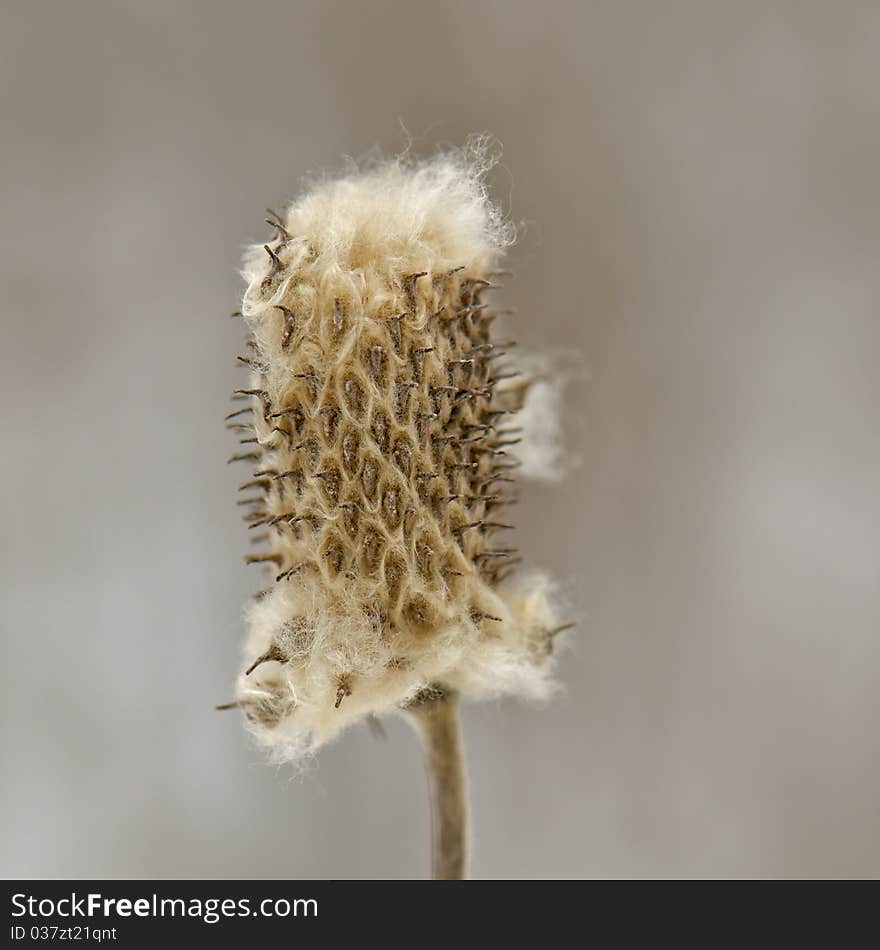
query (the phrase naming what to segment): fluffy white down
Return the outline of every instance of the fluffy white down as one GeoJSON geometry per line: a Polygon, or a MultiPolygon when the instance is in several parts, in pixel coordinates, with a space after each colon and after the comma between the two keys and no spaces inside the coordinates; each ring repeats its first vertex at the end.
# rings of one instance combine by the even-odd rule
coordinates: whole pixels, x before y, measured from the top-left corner
{"type": "MultiPolygon", "coordinates": [[[[242,653],[245,668],[274,644],[283,642],[287,662],[265,662],[237,680],[236,699],[247,714],[253,733],[277,760],[292,760],[312,751],[364,716],[397,710],[421,690],[436,684],[458,691],[466,700],[512,695],[543,699],[552,691],[550,632],[557,626],[553,593],[545,576],[520,572],[495,589],[477,579],[469,594],[492,619],[482,628],[460,614],[444,618],[435,633],[403,657],[380,639],[362,611],[346,611],[344,601],[330,596],[320,578],[309,574],[276,586],[249,607],[246,617],[249,632],[242,653]],[[289,618],[309,617],[309,637],[300,639],[289,618]],[[357,685],[337,703],[340,675],[351,676],[357,685]]],[[[303,281],[302,273],[326,275],[326,281],[348,280],[359,285],[373,303],[381,302],[384,285],[404,274],[420,271],[438,273],[457,267],[478,274],[492,270],[514,231],[487,196],[484,178],[489,163],[482,148],[450,153],[422,163],[393,161],[319,184],[289,207],[283,216],[286,229],[297,238],[286,251],[287,276],[267,292],[267,257],[261,244],[246,254],[244,275],[248,283],[243,306],[244,317],[255,333],[294,280],[303,281]]],[[[542,477],[555,470],[558,450],[553,383],[546,380],[530,387],[538,407],[524,413],[528,422],[522,452],[525,475],[542,477]]],[[[325,278],[310,277],[316,287],[325,278]]]]}
{"type": "MultiPolygon", "coordinates": [[[[475,271],[489,270],[502,250],[514,241],[515,229],[488,197],[484,176],[493,164],[484,145],[477,141],[474,145],[416,164],[400,160],[386,162],[341,178],[323,181],[287,208],[284,221],[290,232],[303,240],[296,247],[304,257],[314,252],[317,266],[331,281],[341,272],[355,271],[362,282],[369,285],[372,274],[383,276],[459,266],[463,260],[475,271]]],[[[248,284],[244,313],[266,307],[259,288],[266,273],[266,257],[262,245],[253,245],[246,254],[243,275],[248,284]]],[[[284,295],[281,286],[273,297],[284,295]]]]}
{"type": "Polygon", "coordinates": [[[438,684],[458,691],[463,698],[473,700],[515,695],[530,699],[546,699],[554,690],[549,657],[543,654],[544,633],[557,623],[551,607],[550,586],[545,577],[533,573],[513,581],[497,596],[495,608],[502,619],[497,637],[486,637],[474,629],[451,626],[432,637],[430,648],[411,658],[411,665],[389,674],[385,667],[391,655],[378,645],[361,616],[329,612],[320,586],[287,586],[255,603],[247,613],[249,632],[243,651],[244,665],[263,653],[292,614],[308,614],[314,621],[315,636],[308,653],[285,664],[265,663],[249,676],[240,675],[237,686],[237,700],[270,710],[273,722],[268,726],[257,719],[250,724],[254,735],[276,761],[289,761],[310,753],[368,714],[380,715],[396,711],[422,689],[438,684]],[[357,688],[336,708],[334,699],[341,670],[357,674],[357,688]],[[289,707],[276,719],[278,696],[289,697],[289,707]]]}

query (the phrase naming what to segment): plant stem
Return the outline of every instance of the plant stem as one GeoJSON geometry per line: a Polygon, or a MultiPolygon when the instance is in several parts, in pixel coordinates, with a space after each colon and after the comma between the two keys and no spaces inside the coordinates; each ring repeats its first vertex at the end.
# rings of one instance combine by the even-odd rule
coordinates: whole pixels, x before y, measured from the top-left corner
{"type": "Polygon", "coordinates": [[[412,722],[422,741],[430,795],[433,833],[432,862],[434,880],[461,880],[467,878],[469,828],[468,823],[467,786],[460,726],[458,698],[454,694],[442,693],[412,704],[408,709],[412,722]]]}

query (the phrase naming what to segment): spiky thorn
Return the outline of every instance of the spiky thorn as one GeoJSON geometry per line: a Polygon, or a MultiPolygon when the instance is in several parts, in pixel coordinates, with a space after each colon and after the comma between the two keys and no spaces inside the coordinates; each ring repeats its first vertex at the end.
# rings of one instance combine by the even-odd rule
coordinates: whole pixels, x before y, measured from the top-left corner
{"type": "Polygon", "coordinates": [[[232,455],[227,461],[227,464],[240,461],[258,461],[261,457],[260,453],[252,452],[250,453],[241,453],[232,455]]]}
{"type": "Polygon", "coordinates": [[[242,491],[249,490],[253,488],[260,488],[264,490],[268,488],[270,483],[267,479],[262,478],[258,478],[243,483],[238,486],[238,491],[242,491]]]}
{"type": "Polygon", "coordinates": [[[491,559],[495,558],[504,559],[508,559],[512,557],[517,553],[516,549],[500,549],[494,550],[484,551],[474,556],[474,561],[480,561],[486,559],[491,559]]]}
{"type": "Polygon", "coordinates": [[[409,395],[410,390],[418,388],[418,383],[411,381],[406,382],[396,382],[396,400],[395,404],[398,415],[402,415],[408,407],[409,395]]]}
{"type": "Polygon", "coordinates": [[[276,575],[275,581],[278,583],[289,579],[299,572],[305,567],[305,563],[299,563],[284,571],[276,575]]]}
{"type": "Polygon", "coordinates": [[[490,474],[484,478],[481,478],[478,483],[481,488],[497,482],[510,483],[515,483],[515,479],[508,476],[494,474],[490,474]]]}
{"type": "Polygon", "coordinates": [[[519,504],[519,498],[515,496],[496,495],[498,496],[493,496],[493,500],[489,500],[485,502],[487,514],[497,509],[502,509],[519,504]]]}
{"type": "Polygon", "coordinates": [[[462,298],[467,297],[470,303],[473,304],[483,290],[491,286],[490,281],[480,278],[470,278],[462,282],[461,287],[462,298]]]}
{"type": "Polygon", "coordinates": [[[288,449],[291,451],[302,448],[305,443],[294,444],[293,442],[294,434],[278,426],[274,426],[270,431],[270,435],[279,435],[288,441],[288,449]]]}
{"type": "Polygon", "coordinates": [[[448,497],[453,498],[458,498],[462,499],[468,504],[489,503],[497,501],[503,497],[496,494],[484,494],[466,494],[451,496],[448,497]]]}
{"type": "Polygon", "coordinates": [[[493,464],[490,472],[495,473],[515,470],[522,467],[522,461],[518,459],[515,459],[503,465],[497,464],[493,464]]]}
{"type": "Polygon", "coordinates": [[[459,321],[465,333],[470,336],[475,328],[469,324],[471,317],[477,316],[489,306],[485,304],[473,306],[466,306],[456,311],[450,319],[459,321]]]}
{"type": "Polygon", "coordinates": [[[268,206],[265,210],[265,213],[270,216],[273,220],[267,222],[273,227],[277,227],[283,220],[278,212],[268,206]]]}
{"type": "Polygon", "coordinates": [[[286,657],[281,651],[276,644],[272,644],[264,653],[259,656],[245,671],[244,675],[248,676],[259,666],[263,663],[271,661],[286,662],[286,657]]]}
{"type": "Polygon", "coordinates": [[[454,463],[446,466],[447,470],[456,471],[474,470],[479,466],[479,462],[473,461],[474,462],[454,463]]]}
{"type": "Polygon", "coordinates": [[[289,242],[292,236],[282,222],[279,214],[271,209],[266,209],[267,213],[272,216],[263,220],[278,232],[283,242],[289,242]]]}
{"type": "Polygon", "coordinates": [[[480,442],[486,437],[482,435],[475,436],[468,438],[463,438],[454,435],[450,436],[433,436],[432,441],[443,444],[452,445],[456,447],[466,446],[480,442]]]}
{"type": "Polygon", "coordinates": [[[387,318],[387,322],[389,331],[395,351],[399,353],[401,345],[401,330],[400,325],[401,321],[406,314],[399,314],[387,318]]]}
{"type": "Polygon", "coordinates": [[[456,404],[480,398],[491,399],[492,394],[490,389],[464,388],[459,388],[458,393],[454,401],[456,404]]]}
{"type": "Polygon", "coordinates": [[[284,512],[267,519],[265,523],[267,527],[273,527],[279,524],[284,523],[291,527],[305,519],[301,516],[297,516],[294,512],[284,512]]]}
{"type": "Polygon", "coordinates": [[[273,275],[283,268],[283,263],[277,253],[270,248],[268,244],[262,246],[271,260],[272,268],[272,273],[273,275]]]}
{"type": "MultiPolygon", "coordinates": [[[[295,469],[274,473],[270,478],[274,481],[281,480],[293,477],[297,477],[301,474],[300,470],[295,469]]],[[[301,443],[293,448],[298,449],[303,447],[304,443],[301,443]]]]}
{"type": "Polygon", "coordinates": [[[547,638],[552,641],[555,637],[564,632],[575,627],[577,622],[567,622],[549,630],[546,633],[547,638]]]}
{"type": "Polygon", "coordinates": [[[350,679],[347,674],[343,674],[339,677],[334,708],[338,709],[344,699],[352,694],[350,679]]]}
{"type": "Polygon", "coordinates": [[[492,377],[487,380],[487,386],[494,386],[499,382],[511,379],[514,379],[523,377],[523,373],[519,371],[512,371],[504,373],[500,373],[492,377]]]}
{"type": "Polygon", "coordinates": [[[458,570],[446,567],[441,569],[441,574],[448,587],[450,582],[446,579],[449,577],[460,577],[465,576],[463,572],[458,570]]]}
{"type": "Polygon", "coordinates": [[[238,701],[229,702],[217,705],[213,708],[217,711],[223,711],[232,709],[239,708],[240,704],[238,701]]]}
{"type": "Polygon", "coordinates": [[[252,413],[254,408],[253,406],[248,406],[241,409],[232,412],[228,414],[224,417],[224,421],[227,421],[250,412],[252,413]]]}
{"type": "Polygon", "coordinates": [[[421,382],[422,376],[424,369],[425,356],[430,353],[435,351],[436,347],[431,346],[427,347],[419,347],[411,349],[411,360],[413,368],[413,375],[416,381],[421,382]]]}
{"type": "Polygon", "coordinates": [[[259,496],[253,496],[245,498],[240,499],[236,501],[236,506],[246,506],[254,504],[262,503],[264,501],[264,497],[261,495],[259,496]]]}
{"type": "Polygon", "coordinates": [[[417,281],[422,277],[427,276],[427,272],[420,272],[408,275],[404,279],[404,289],[407,299],[410,304],[410,311],[415,307],[415,291],[417,281]]]}
{"type": "Polygon", "coordinates": [[[269,482],[264,478],[253,478],[248,482],[242,482],[238,487],[238,491],[248,491],[252,488],[261,488],[264,492],[269,486],[269,482]]]}
{"type": "Polygon", "coordinates": [[[281,556],[276,553],[265,554],[245,555],[243,561],[247,564],[270,563],[274,563],[279,567],[281,563],[281,556]]]}
{"type": "Polygon", "coordinates": [[[484,445],[474,446],[471,451],[474,455],[487,456],[494,458],[501,456],[502,457],[509,457],[509,453],[502,449],[492,447],[492,443],[484,445]]]}
{"type": "Polygon", "coordinates": [[[469,615],[471,619],[476,625],[480,625],[485,620],[489,620],[497,622],[503,622],[503,618],[486,613],[473,608],[469,610],[469,615]]]}
{"type": "Polygon", "coordinates": [[[255,389],[238,389],[233,391],[232,396],[232,400],[238,400],[250,397],[257,397],[264,405],[268,403],[269,399],[269,395],[266,390],[253,388],[255,389]]]}
{"type": "Polygon", "coordinates": [[[283,327],[281,339],[282,349],[288,349],[291,340],[296,328],[296,319],[294,313],[287,307],[277,304],[274,308],[282,313],[283,321],[283,327]]]}
{"type": "Polygon", "coordinates": [[[303,412],[304,415],[308,415],[302,406],[293,406],[270,414],[267,419],[275,419],[291,415],[299,411],[303,412]]]}

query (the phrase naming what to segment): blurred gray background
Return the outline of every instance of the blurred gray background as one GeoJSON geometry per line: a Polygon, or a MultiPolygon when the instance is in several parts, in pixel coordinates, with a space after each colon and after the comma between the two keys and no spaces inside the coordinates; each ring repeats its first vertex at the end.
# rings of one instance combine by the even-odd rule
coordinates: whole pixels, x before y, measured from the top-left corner
{"type": "Polygon", "coordinates": [[[478,877],[880,875],[880,623],[878,365],[880,358],[880,7],[875,3],[489,2],[4,2],[0,19],[2,374],[2,489],[3,766],[0,869],[5,876],[262,877],[412,877],[428,872],[428,817],[419,751],[404,722],[390,721],[384,742],[359,728],[323,752],[304,774],[266,766],[233,713],[214,713],[238,670],[242,603],[261,581],[241,560],[248,538],[233,503],[239,473],[223,465],[234,441],[223,425],[242,328],[228,317],[241,290],[237,272],[242,245],[266,235],[262,210],[295,195],[302,176],[377,146],[422,152],[488,130],[505,146],[494,193],[524,229],[505,301],[519,308],[515,329],[521,344],[582,353],[584,366],[566,392],[570,475],[559,487],[523,486],[519,538],[530,560],[557,575],[578,628],[560,667],[566,694],[542,710],[510,702],[466,709],[478,877]]]}

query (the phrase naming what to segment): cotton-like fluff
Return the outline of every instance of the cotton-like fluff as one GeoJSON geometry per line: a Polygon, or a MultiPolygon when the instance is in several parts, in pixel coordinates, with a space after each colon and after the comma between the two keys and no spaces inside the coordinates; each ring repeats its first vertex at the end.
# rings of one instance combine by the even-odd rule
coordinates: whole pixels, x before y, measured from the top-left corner
{"type": "Polygon", "coordinates": [[[495,269],[514,232],[486,195],[481,151],[454,152],[422,163],[393,161],[318,184],[270,221],[276,233],[271,243],[248,250],[242,314],[247,325],[251,382],[234,396],[244,402],[229,418],[243,442],[236,457],[253,468],[242,488],[246,519],[257,546],[245,559],[271,568],[271,581],[247,611],[248,634],[235,698],[255,734],[282,761],[310,752],[356,719],[400,708],[439,689],[473,699],[508,694],[542,697],[550,690],[549,660],[558,627],[544,578],[518,572],[506,511],[517,466],[517,413],[528,395],[529,381],[512,371],[504,343],[493,334],[495,269]]]}

